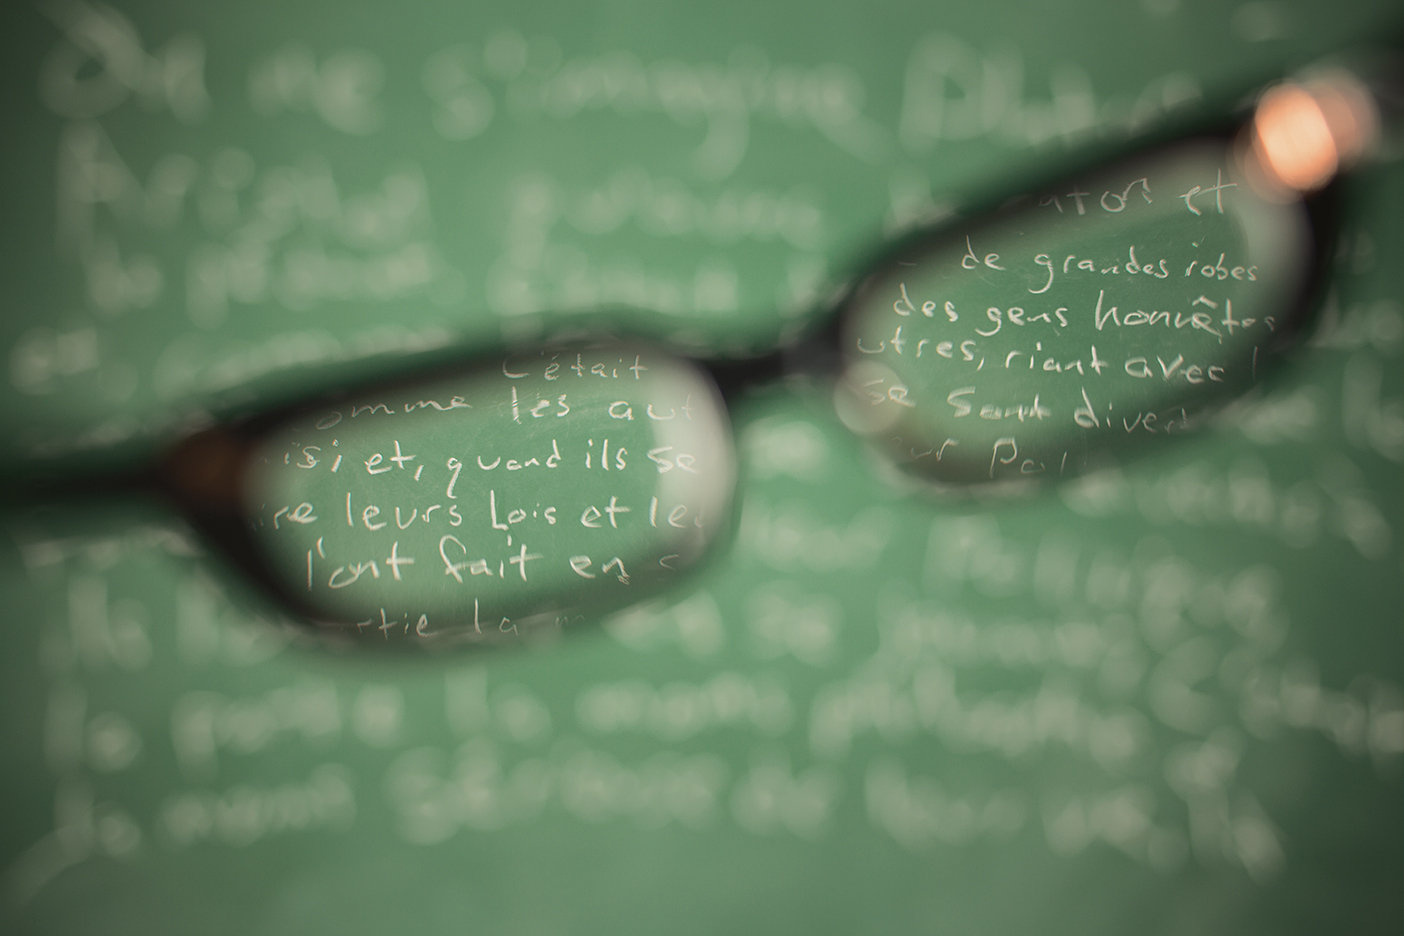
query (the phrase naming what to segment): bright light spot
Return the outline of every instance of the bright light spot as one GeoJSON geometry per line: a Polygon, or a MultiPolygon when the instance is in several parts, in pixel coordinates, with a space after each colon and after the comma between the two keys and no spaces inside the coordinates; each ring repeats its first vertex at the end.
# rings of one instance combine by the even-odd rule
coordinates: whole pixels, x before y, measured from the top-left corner
{"type": "Polygon", "coordinates": [[[1367,90],[1354,78],[1344,73],[1327,73],[1302,84],[1283,84],[1272,89],[1260,99],[1254,119],[1253,154],[1263,180],[1271,189],[1303,192],[1315,190],[1327,184],[1341,167],[1352,164],[1374,141],[1378,121],[1374,104],[1367,90]]]}

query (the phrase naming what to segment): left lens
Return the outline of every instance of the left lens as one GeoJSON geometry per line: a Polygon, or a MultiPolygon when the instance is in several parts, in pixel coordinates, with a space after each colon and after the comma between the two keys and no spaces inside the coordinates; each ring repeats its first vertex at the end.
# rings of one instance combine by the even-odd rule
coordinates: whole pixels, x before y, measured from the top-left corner
{"type": "Polygon", "coordinates": [[[994,216],[902,250],[861,286],[850,308],[844,339],[847,371],[835,399],[845,423],[885,448],[900,464],[939,481],[965,483],[1056,477],[1077,473],[1111,455],[1163,444],[1193,428],[1206,411],[1250,389],[1301,323],[1294,320],[1313,262],[1311,231],[1302,201],[1268,201],[1244,184],[1229,142],[1200,141],[1120,164],[1021,201],[994,216]]]}
{"type": "Polygon", "coordinates": [[[382,643],[407,641],[429,646],[515,639],[634,602],[675,580],[700,558],[713,535],[727,523],[736,472],[729,425],[711,378],[686,362],[641,347],[611,344],[548,351],[496,361],[476,372],[374,393],[308,413],[277,428],[260,441],[244,475],[244,504],[257,552],[282,591],[329,630],[382,643]]]}

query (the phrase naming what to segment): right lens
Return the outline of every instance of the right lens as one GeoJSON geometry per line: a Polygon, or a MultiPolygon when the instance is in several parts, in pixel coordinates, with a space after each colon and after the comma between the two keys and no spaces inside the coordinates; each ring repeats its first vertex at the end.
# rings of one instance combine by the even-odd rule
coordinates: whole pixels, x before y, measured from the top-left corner
{"type": "Polygon", "coordinates": [[[1017,204],[995,216],[901,252],[863,286],[852,306],[844,339],[847,370],[836,399],[843,421],[883,446],[900,463],[937,481],[971,483],[1071,475],[1097,461],[1100,453],[1167,444],[1193,427],[1202,413],[1252,387],[1298,323],[1293,322],[1313,261],[1311,233],[1303,203],[1264,200],[1243,182],[1229,143],[1211,140],[1187,144],[1098,172],[1017,204]]]}
{"type": "Polygon", "coordinates": [[[713,535],[727,523],[736,473],[726,412],[709,377],[690,364],[643,347],[608,344],[553,350],[496,361],[478,372],[375,393],[306,413],[266,435],[249,461],[243,484],[245,511],[257,552],[283,591],[332,631],[374,641],[439,646],[482,641],[507,641],[629,604],[672,582],[700,558],[713,535]]]}

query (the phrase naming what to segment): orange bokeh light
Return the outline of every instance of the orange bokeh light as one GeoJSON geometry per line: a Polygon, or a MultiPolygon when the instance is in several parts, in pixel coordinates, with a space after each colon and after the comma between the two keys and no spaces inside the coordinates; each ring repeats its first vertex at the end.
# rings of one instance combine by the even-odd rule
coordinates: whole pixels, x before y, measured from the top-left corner
{"type": "Polygon", "coordinates": [[[1326,185],[1342,166],[1348,166],[1373,143],[1378,121],[1368,91],[1348,75],[1331,73],[1302,84],[1287,83],[1269,90],[1259,101],[1254,119],[1253,150],[1259,167],[1274,187],[1298,192],[1312,191],[1326,185]]]}

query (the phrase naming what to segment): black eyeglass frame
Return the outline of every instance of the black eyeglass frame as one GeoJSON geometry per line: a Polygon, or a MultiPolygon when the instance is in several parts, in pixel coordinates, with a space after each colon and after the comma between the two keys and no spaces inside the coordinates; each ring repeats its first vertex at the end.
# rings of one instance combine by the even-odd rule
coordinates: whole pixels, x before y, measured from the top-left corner
{"type": "MultiPolygon", "coordinates": [[[[71,504],[128,497],[153,497],[173,509],[259,592],[300,619],[316,621],[319,612],[281,582],[252,539],[241,496],[244,465],[258,441],[299,414],[369,392],[413,387],[432,380],[478,372],[525,350],[576,348],[583,342],[618,341],[655,347],[659,352],[694,363],[710,376],[727,408],[755,388],[795,377],[831,384],[842,378],[847,359],[842,344],[848,314],[861,305],[869,284],[905,256],[930,253],[999,213],[1077,180],[1195,139],[1230,141],[1243,138],[1260,90],[1281,81],[1279,76],[1235,97],[1235,104],[1206,116],[1203,112],[1175,117],[1127,140],[1095,142],[1074,154],[1052,158],[1012,194],[1008,187],[984,186],[956,213],[882,243],[850,266],[856,272],[808,317],[795,339],[745,357],[701,357],[660,340],[659,320],[646,310],[604,309],[564,315],[554,335],[525,342],[475,342],[471,348],[434,352],[407,363],[400,372],[335,383],[329,389],[247,412],[233,410],[133,467],[95,471],[63,460],[27,465],[5,483],[0,507],[71,504]]],[[[1312,238],[1311,263],[1292,307],[1282,310],[1292,327],[1281,333],[1278,350],[1286,350],[1310,323],[1328,282],[1343,217],[1341,173],[1320,189],[1301,196],[1312,238]]],[[[1404,81],[1371,81],[1387,120],[1404,109],[1397,91],[1404,81]]]]}

